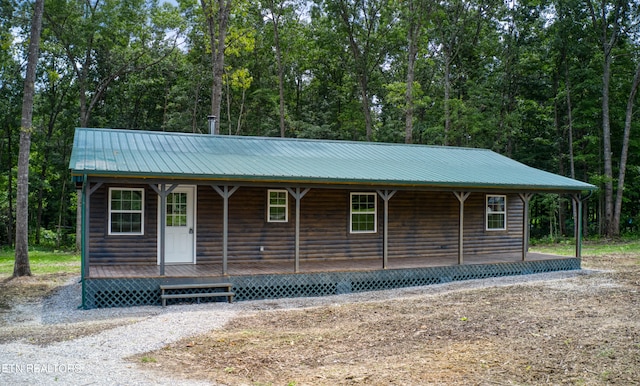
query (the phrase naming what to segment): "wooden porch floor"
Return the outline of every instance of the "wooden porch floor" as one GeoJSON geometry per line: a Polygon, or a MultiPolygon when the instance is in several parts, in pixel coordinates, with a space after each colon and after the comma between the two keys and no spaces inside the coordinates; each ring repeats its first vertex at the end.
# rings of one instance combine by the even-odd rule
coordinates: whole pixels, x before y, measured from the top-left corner
{"type": "MultiPolygon", "coordinates": [[[[300,261],[298,273],[338,272],[343,271],[369,271],[382,269],[382,259],[372,259],[347,260],[333,261],[300,261]]],[[[89,274],[89,278],[139,278],[160,277],[160,267],[156,265],[91,265],[89,274]]],[[[228,276],[260,275],[265,274],[289,274],[294,273],[294,261],[284,262],[262,262],[242,263],[228,262],[228,276]]],[[[222,262],[207,264],[181,264],[165,266],[165,277],[222,277],[222,262]]],[[[457,265],[457,258],[420,258],[389,259],[387,269],[425,268],[457,265]]],[[[465,257],[464,264],[495,264],[521,261],[521,255],[502,255],[500,256],[483,256],[465,257]]],[[[529,252],[527,256],[527,261],[565,259],[570,257],[529,252]]]]}

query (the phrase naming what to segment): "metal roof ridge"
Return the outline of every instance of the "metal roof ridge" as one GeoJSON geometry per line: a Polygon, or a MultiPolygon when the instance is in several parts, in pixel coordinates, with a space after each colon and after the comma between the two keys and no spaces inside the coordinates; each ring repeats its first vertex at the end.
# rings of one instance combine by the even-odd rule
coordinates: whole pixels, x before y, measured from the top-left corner
{"type": "Polygon", "coordinates": [[[96,128],[78,127],[75,129],[105,132],[133,133],[176,136],[184,136],[208,138],[230,139],[249,140],[281,141],[296,142],[321,143],[349,144],[360,145],[393,146],[403,147],[426,148],[454,150],[479,151],[490,152],[502,155],[490,149],[482,148],[443,145],[415,144],[388,142],[357,141],[353,140],[325,139],[303,138],[289,137],[253,136],[232,135],[197,133],[157,131],[153,130],[142,130],[119,128],[96,128]]]}

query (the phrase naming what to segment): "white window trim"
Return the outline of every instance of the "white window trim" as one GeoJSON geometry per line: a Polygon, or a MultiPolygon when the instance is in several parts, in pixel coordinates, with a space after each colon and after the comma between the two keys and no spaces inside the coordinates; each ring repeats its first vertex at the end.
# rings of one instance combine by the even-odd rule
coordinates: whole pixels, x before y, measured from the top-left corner
{"type": "Polygon", "coordinates": [[[487,194],[485,201],[485,227],[486,231],[503,231],[507,230],[507,195],[491,194],[487,194]],[[504,198],[504,212],[491,212],[491,214],[504,214],[504,222],[502,228],[489,228],[489,197],[500,197],[504,198]]]}
{"type": "Polygon", "coordinates": [[[351,234],[370,234],[377,233],[377,193],[365,192],[351,192],[350,195],[349,205],[350,209],[349,222],[349,230],[351,234]],[[369,230],[362,231],[357,229],[357,231],[353,229],[353,195],[361,195],[374,196],[374,208],[373,212],[374,220],[374,229],[369,231],[369,230]]]}
{"type": "Polygon", "coordinates": [[[108,235],[144,235],[145,226],[144,222],[145,214],[144,216],[145,200],[145,189],[143,188],[112,187],[110,187],[108,197],[108,235]],[[112,232],[112,228],[111,213],[141,213],[141,232],[112,232]],[[139,191],[141,194],[141,210],[112,210],[112,193],[114,190],[123,191],[139,191]]]}
{"type": "Polygon", "coordinates": [[[288,222],[288,214],[289,210],[288,199],[289,195],[287,189],[268,189],[267,194],[267,222],[272,223],[284,223],[288,222]],[[285,193],[285,204],[281,205],[277,204],[272,205],[270,198],[271,193],[285,193]],[[283,206],[285,209],[285,215],[283,220],[271,219],[271,208],[282,208],[283,206]]]}

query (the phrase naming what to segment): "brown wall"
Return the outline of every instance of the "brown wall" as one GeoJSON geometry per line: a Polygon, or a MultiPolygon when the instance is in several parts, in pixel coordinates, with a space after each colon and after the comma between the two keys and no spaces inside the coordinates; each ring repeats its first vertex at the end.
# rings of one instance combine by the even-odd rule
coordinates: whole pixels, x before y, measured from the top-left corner
{"type": "MultiPolygon", "coordinates": [[[[399,191],[389,200],[389,258],[420,257],[457,257],[459,200],[450,192],[425,192],[399,191]]],[[[301,201],[300,259],[352,259],[381,257],[383,245],[383,200],[378,197],[378,215],[377,232],[372,234],[350,234],[349,229],[349,208],[350,192],[365,192],[366,190],[311,189],[301,201]]],[[[241,187],[229,199],[228,257],[230,262],[270,260],[293,260],[295,243],[295,199],[289,195],[289,221],[285,223],[267,223],[267,188],[241,187]]],[[[156,263],[157,200],[155,192],[147,187],[145,197],[145,236],[107,236],[107,186],[103,186],[91,196],[91,263],[156,263]]],[[[519,253],[522,243],[522,203],[517,195],[507,195],[508,222],[506,231],[485,231],[485,194],[472,193],[465,203],[464,246],[466,255],[519,253]]],[[[198,186],[196,226],[197,236],[196,258],[198,263],[222,261],[223,200],[212,187],[198,186]]]]}
{"type": "MultiPolygon", "coordinates": [[[[389,202],[389,257],[444,256],[457,257],[459,202],[451,192],[417,192],[399,191],[389,202]]],[[[377,232],[373,234],[353,234],[349,232],[349,190],[311,189],[301,201],[300,248],[301,259],[351,259],[377,257],[382,255],[383,233],[383,200],[378,198],[378,221],[377,232]]],[[[293,259],[294,253],[295,211],[295,200],[289,196],[289,222],[285,224],[266,222],[266,189],[256,188],[241,188],[230,198],[229,243],[229,260],[293,259]],[[260,246],[264,247],[264,252],[260,252],[260,246]]],[[[465,201],[465,255],[500,254],[511,254],[520,252],[522,243],[522,203],[517,195],[508,195],[507,201],[508,222],[506,231],[485,231],[485,194],[474,193],[465,201]]],[[[218,257],[222,254],[220,243],[222,221],[219,217],[217,234],[208,248],[218,250],[218,257]]]]}
{"type": "Polygon", "coordinates": [[[90,214],[90,243],[89,248],[90,264],[107,264],[111,263],[126,264],[157,264],[157,214],[156,210],[157,204],[157,195],[150,187],[142,185],[110,185],[104,184],[91,195],[90,214]],[[144,226],[145,230],[144,235],[137,236],[129,235],[124,236],[108,235],[108,190],[109,186],[118,187],[140,187],[145,188],[144,206],[144,226]]]}
{"type": "MultiPolygon", "coordinates": [[[[285,223],[270,223],[266,221],[267,203],[267,189],[243,187],[238,189],[229,199],[228,261],[250,261],[268,259],[293,259],[295,226],[294,215],[295,201],[289,196],[289,221],[285,223]],[[265,252],[259,251],[262,246],[265,252]]],[[[197,243],[197,262],[221,261],[222,257],[223,220],[223,201],[219,194],[209,186],[200,186],[198,190],[197,243]]]]}

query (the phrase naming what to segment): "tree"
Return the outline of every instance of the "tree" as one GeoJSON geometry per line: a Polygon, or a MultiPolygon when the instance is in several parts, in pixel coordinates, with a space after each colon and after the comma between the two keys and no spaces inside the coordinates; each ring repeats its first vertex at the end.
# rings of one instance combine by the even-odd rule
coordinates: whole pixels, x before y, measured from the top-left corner
{"type": "Polygon", "coordinates": [[[267,0],[265,3],[269,18],[272,24],[273,28],[275,51],[278,74],[279,96],[279,111],[280,133],[280,137],[285,137],[285,111],[284,88],[284,72],[283,55],[281,47],[280,33],[281,25],[281,20],[285,12],[286,0],[281,0],[277,3],[273,0],[267,0]]]}
{"type": "Polygon", "coordinates": [[[592,26],[597,35],[602,53],[602,138],[603,148],[604,180],[604,229],[605,235],[610,236],[616,235],[618,231],[614,227],[613,216],[614,207],[613,200],[613,170],[611,136],[610,107],[610,94],[611,68],[613,61],[613,49],[619,37],[622,20],[624,16],[625,2],[620,0],[615,0],[614,4],[608,4],[608,0],[602,0],[598,10],[594,6],[593,1],[589,0],[588,4],[592,20],[592,26]]]}
{"type": "Polygon", "coordinates": [[[11,2],[0,2],[0,9],[0,126],[2,130],[0,137],[0,191],[0,224],[0,245],[6,244],[10,246],[14,245],[15,228],[14,215],[15,192],[14,185],[14,166],[17,158],[16,144],[19,133],[13,128],[20,127],[20,112],[24,86],[24,80],[21,67],[18,58],[17,51],[12,51],[10,47],[19,47],[15,42],[16,38],[11,31],[18,27],[15,24],[18,19],[14,14],[16,6],[11,2]]]}
{"type": "Polygon", "coordinates": [[[420,47],[420,41],[423,34],[424,26],[427,16],[430,12],[430,3],[419,0],[408,0],[402,14],[403,17],[406,21],[407,27],[407,71],[405,101],[406,105],[405,120],[405,143],[413,143],[414,102],[414,85],[416,61],[417,54],[420,47]]]}
{"type": "Polygon", "coordinates": [[[20,135],[18,170],[18,183],[16,217],[16,238],[15,261],[13,277],[31,276],[28,251],[28,205],[29,183],[29,160],[31,141],[36,70],[39,54],[40,38],[44,8],[44,0],[35,0],[27,59],[27,66],[25,78],[20,135]]]}
{"type": "MultiPolygon", "coordinates": [[[[226,40],[229,24],[229,19],[231,12],[232,0],[200,0],[203,13],[205,17],[209,38],[212,74],[213,73],[211,101],[211,115],[219,118],[221,109],[222,92],[225,54],[226,40]]],[[[214,134],[219,134],[220,128],[220,118],[215,121],[214,134]]]]}
{"type": "Polygon", "coordinates": [[[386,57],[386,52],[384,48],[385,40],[388,32],[394,24],[394,10],[389,3],[383,0],[366,0],[354,2],[346,0],[326,0],[328,9],[341,23],[341,29],[346,37],[353,60],[354,71],[359,84],[361,104],[365,122],[366,140],[370,142],[373,138],[373,121],[371,107],[371,80],[386,57]]]}
{"type": "Polygon", "coordinates": [[[640,85],[640,62],[637,66],[628,99],[625,117],[625,121],[623,138],[623,142],[619,166],[618,179],[613,216],[612,219],[614,235],[619,235],[620,229],[620,223],[622,208],[622,204],[627,163],[629,146],[633,116],[633,109],[635,102],[637,92],[640,85]]]}
{"type": "Polygon", "coordinates": [[[103,101],[113,83],[124,79],[127,75],[145,70],[166,59],[173,51],[180,32],[174,30],[173,36],[166,34],[164,28],[178,28],[174,25],[167,25],[166,18],[157,25],[161,12],[141,0],[131,1],[96,0],[83,2],[56,0],[45,15],[47,25],[55,37],[55,41],[64,51],[68,62],[75,74],[80,107],[79,121],[80,127],[89,127],[91,120],[91,114],[103,101]]]}
{"type": "Polygon", "coordinates": [[[481,28],[473,28],[477,18],[478,24],[482,19],[479,12],[474,14],[474,3],[462,0],[442,1],[436,16],[437,32],[442,53],[444,94],[443,104],[444,122],[444,145],[449,145],[451,141],[451,113],[452,73],[454,64],[465,44],[467,39],[476,39],[481,28]],[[475,36],[470,33],[475,29],[477,32],[475,36]]]}

